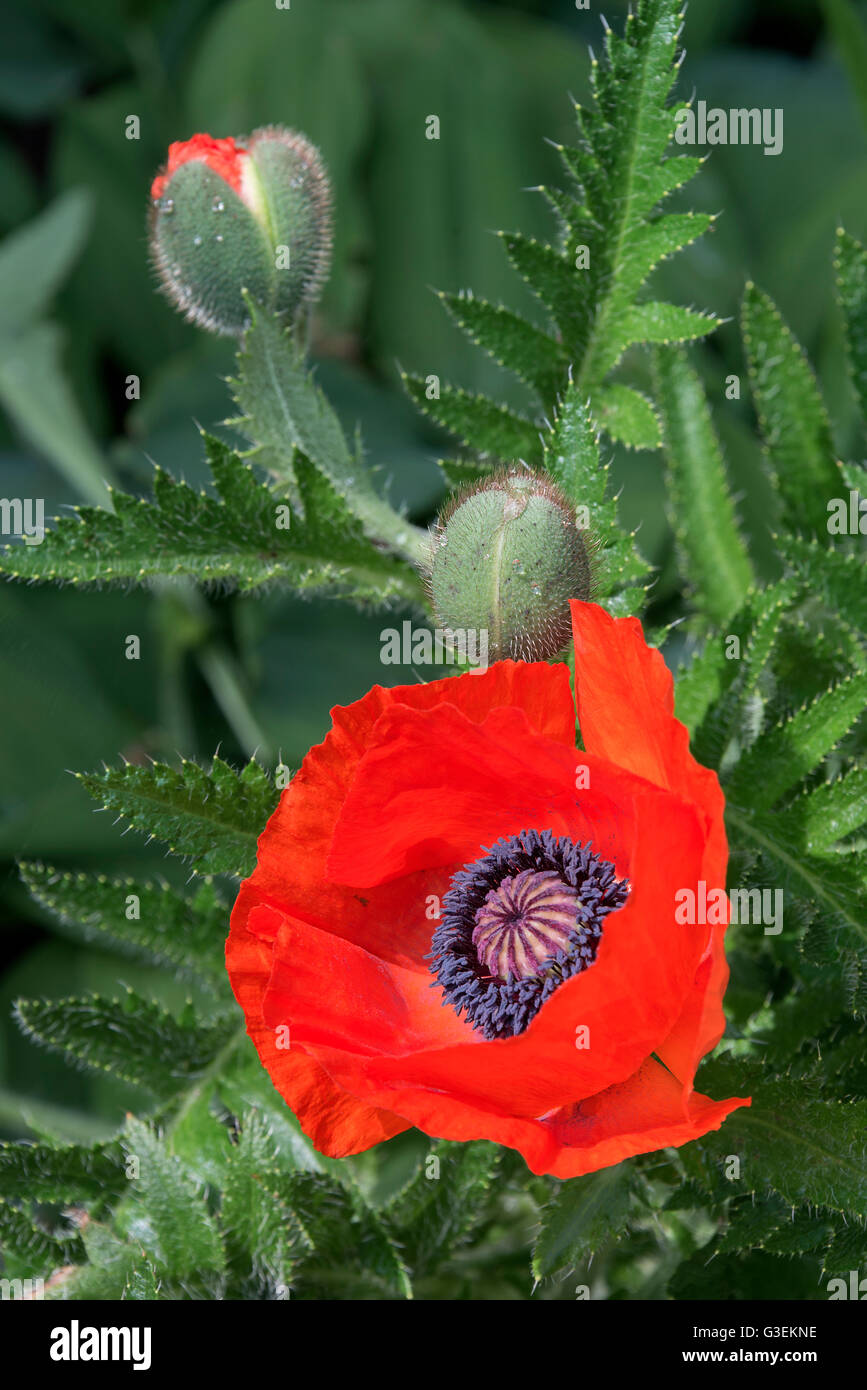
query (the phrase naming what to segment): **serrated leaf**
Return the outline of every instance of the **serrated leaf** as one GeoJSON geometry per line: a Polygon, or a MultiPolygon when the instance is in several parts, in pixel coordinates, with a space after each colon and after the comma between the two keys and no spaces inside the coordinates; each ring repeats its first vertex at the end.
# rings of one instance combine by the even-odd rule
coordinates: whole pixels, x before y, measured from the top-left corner
{"type": "Polygon", "coordinates": [[[850,1289],[850,1271],[857,1270],[859,1286],[863,1270],[867,1263],[867,1222],[855,1220],[842,1221],[838,1218],[835,1224],[835,1231],[824,1257],[823,1274],[830,1277],[845,1278],[847,1295],[850,1289]]]}
{"type": "Polygon", "coordinates": [[[753,394],[773,478],[782,499],[785,518],[793,527],[817,534],[826,533],[828,499],[840,494],[842,480],[834,451],[830,423],[814,376],[801,348],[770,298],[750,283],[745,292],[742,323],[753,394]]]}
{"type": "Polygon", "coordinates": [[[467,1240],[474,1228],[484,1219],[491,1185],[501,1162],[501,1150],[485,1142],[462,1144],[439,1140],[433,1146],[414,1178],[390,1202],[382,1215],[402,1250],[404,1257],[415,1275],[448,1260],[454,1250],[467,1240]]]}
{"type": "MultiPolygon", "coordinates": [[[[577,110],[579,147],[558,146],[574,188],[567,192],[546,185],[540,189],[556,213],[561,235],[558,248],[516,232],[500,233],[508,258],[548,312],[558,331],[555,340],[513,314],[465,297],[445,296],[448,308],[488,352],[538,390],[547,409],[568,371],[601,427],[617,441],[634,448],[658,448],[659,426],[651,403],[626,385],[605,380],[630,346],[689,341],[713,331],[719,319],[671,304],[640,300],[648,277],[660,262],[692,242],[712,224],[712,217],[688,212],[662,215],[659,205],[699,169],[701,160],[666,156],[677,121],[668,99],[678,71],[677,48],[682,19],[679,0],[641,0],[621,39],[607,29],[605,58],[591,65],[592,104],[577,110]]],[[[469,397],[448,388],[438,401],[429,401],[418,379],[409,388],[420,407],[484,456],[535,462],[539,453],[528,426],[492,401],[469,397]]],[[[629,613],[643,602],[643,588],[623,583],[610,611],[629,613]]]]}
{"type": "Polygon", "coordinates": [[[404,1259],[380,1215],[370,1207],[356,1188],[343,1186],[322,1175],[300,1172],[281,1179],[276,1190],[287,1203],[309,1242],[312,1252],[304,1261],[298,1275],[317,1291],[317,1296],[334,1296],[336,1290],[342,1290],[342,1298],[354,1288],[359,1297],[412,1298],[412,1287],[404,1259]]]}
{"type": "Polygon", "coordinates": [[[215,756],[209,771],[189,760],[183,760],[178,770],[158,761],[147,766],[131,764],[77,776],[91,796],[133,828],[168,844],[170,852],[190,858],[194,873],[225,873],[243,877],[250,873],[255,865],[257,838],[275,808],[280,796],[263,768],[252,759],[240,773],[215,756]]]}
{"type": "Polygon", "coordinates": [[[316,385],[304,355],[282,322],[249,300],[250,325],[244,335],[237,361],[237,377],[231,384],[242,416],[237,422],[249,434],[264,466],[289,483],[294,476],[294,453],[297,448],[318,466],[344,496],[351,485],[355,490],[374,492],[369,475],[358,471],[339,420],[321,390],[316,385]]]}
{"type": "Polygon", "coordinates": [[[404,562],[372,544],[329,479],[302,455],[295,458],[299,507],[291,510],[221,440],[204,436],[218,497],[198,492],[156,467],[153,502],[113,492],[114,512],[81,506],[73,517],[58,519],[39,545],[9,546],[0,557],[0,571],[17,578],[88,585],[126,582],[143,583],[154,577],[184,575],[203,583],[250,591],[271,583],[287,584],[298,592],[336,595],[358,602],[384,602],[392,598],[418,599],[419,585],[413,570],[404,562]]]}
{"type": "Polygon", "coordinates": [[[671,344],[693,341],[706,336],[719,326],[720,321],[713,316],[666,303],[649,302],[631,306],[624,310],[618,322],[617,332],[598,356],[598,370],[603,376],[615,366],[627,348],[635,344],[671,344]]]}
{"type": "Polygon", "coordinates": [[[172,1153],[147,1125],[131,1116],[127,1121],[124,1144],[128,1162],[134,1159],[136,1176],[130,1180],[130,1203],[124,1214],[125,1229],[145,1251],[157,1269],[178,1280],[222,1273],[225,1260],[222,1243],[216,1223],[209,1212],[201,1189],[191,1177],[182,1161],[172,1153]]]}
{"type": "Polygon", "coordinates": [[[606,496],[608,488],[608,467],[601,462],[597,428],[575,382],[570,382],[557,409],[550,433],[545,440],[545,470],[560,486],[575,506],[587,508],[588,530],[594,545],[594,595],[613,612],[620,602],[621,609],[630,612],[642,602],[644,590],[637,582],[647,575],[648,567],[638,551],[634,535],[624,531],[618,523],[616,502],[606,496]]]}
{"type": "Polygon", "coordinates": [[[38,1143],[7,1143],[0,1146],[0,1197],[39,1202],[60,1202],[110,1200],[112,1196],[121,1194],[126,1188],[122,1152],[116,1140],[90,1146],[84,1145],[51,1146],[38,1143]]]}
{"type": "Polygon", "coordinates": [[[462,294],[441,294],[440,299],[455,320],[471,338],[499,363],[537,391],[544,402],[553,400],[563,381],[568,363],[562,346],[553,338],[510,310],[476,298],[470,291],[462,294]]]}
{"type": "Polygon", "coordinates": [[[744,1068],[733,1062],[716,1061],[702,1069],[698,1083],[700,1088],[733,1085],[738,1094],[752,1094],[752,1105],[730,1115],[723,1130],[705,1137],[698,1143],[709,1152],[721,1156],[735,1153],[741,1157],[741,1190],[763,1190],[768,1186],[792,1206],[811,1203],[863,1219],[867,1211],[867,1100],[848,1103],[816,1099],[806,1095],[800,1082],[766,1079],[759,1067],[744,1068]]]}
{"type": "Polygon", "coordinates": [[[229,905],[219,898],[212,884],[205,881],[194,895],[185,897],[165,884],[141,883],[131,879],[113,881],[103,876],[65,874],[44,864],[21,864],[21,878],[36,901],[61,922],[78,930],[85,941],[99,941],[189,974],[201,976],[212,985],[221,984],[225,977],[224,944],[229,905]]]}
{"type": "Polygon", "coordinates": [[[771,1193],[759,1201],[754,1197],[742,1199],[731,1207],[727,1227],[715,1245],[720,1253],[736,1252],[760,1248],[771,1254],[791,1255],[820,1250],[830,1241],[834,1228],[831,1216],[816,1216],[804,1211],[795,1212],[780,1198],[771,1193]]]}
{"type": "Polygon", "coordinates": [[[727,784],[727,795],[732,801],[757,811],[769,808],[787,791],[814,769],[845,735],[867,708],[867,675],[859,674],[841,682],[781,724],[764,732],[741,757],[727,784]]]}
{"type": "Polygon", "coordinates": [[[785,827],[797,835],[806,853],[815,854],[830,850],[834,844],[867,823],[867,769],[854,766],[838,777],[808,791],[779,815],[785,827]]]}
{"type": "Polygon", "coordinates": [[[594,399],[594,409],[600,424],[612,440],[634,449],[657,449],[662,442],[659,419],[651,401],[639,392],[620,383],[613,383],[598,390],[594,399]]]}
{"type": "Polygon", "coordinates": [[[867,250],[853,237],[840,228],[837,232],[835,263],[838,293],[843,314],[848,362],[863,421],[867,424],[867,250]]]}
{"type": "Polygon", "coordinates": [[[863,1015],[867,1007],[867,904],[864,891],[864,873],[844,856],[816,856],[805,852],[800,826],[789,823],[781,813],[748,813],[728,801],[726,809],[726,822],[731,846],[759,853],[767,862],[776,884],[784,894],[787,916],[790,920],[801,902],[815,905],[816,911],[802,945],[805,956],[834,971],[845,990],[852,1010],[863,1015]]]}
{"type": "Polygon", "coordinates": [[[78,1233],[50,1233],[18,1207],[0,1198],[0,1243],[5,1277],[26,1279],[45,1278],[55,1269],[75,1263],[83,1258],[84,1250],[78,1233]]]}
{"type": "Polygon", "coordinates": [[[862,556],[792,536],[778,537],[778,546],[783,556],[796,570],[810,586],[815,596],[822,598],[829,607],[847,615],[851,624],[861,631],[867,630],[867,569],[862,556]]]}
{"type": "Polygon", "coordinates": [[[295,1257],[309,1246],[309,1241],[296,1221],[290,1207],[274,1190],[279,1186],[281,1165],[278,1149],[271,1128],[263,1116],[255,1111],[248,1111],[242,1119],[240,1137],[229,1162],[223,1183],[220,1218],[226,1241],[228,1264],[234,1278],[244,1283],[250,1278],[266,1285],[270,1298],[285,1298],[290,1290],[295,1257]]]}
{"type": "Polygon", "coordinates": [[[719,632],[709,637],[701,654],[676,682],[676,712],[691,730],[693,752],[699,761],[718,769],[733,737],[744,734],[750,709],[776,649],[785,620],[802,588],[796,579],[786,578],[761,590],[750,593],[739,612],[729,619],[727,632],[719,632]]]}
{"type": "MultiPolygon", "coordinates": [[[[591,251],[587,275],[593,282],[588,296],[595,309],[591,330],[573,367],[582,389],[591,396],[631,342],[682,341],[709,332],[717,320],[669,305],[635,304],[636,298],[653,267],[700,235],[710,223],[703,215],[657,216],[658,204],[698,169],[695,160],[665,159],[674,131],[675,115],[667,100],[677,73],[677,44],[683,17],[678,0],[642,0],[621,36],[607,29],[604,56],[591,67],[592,103],[577,110],[581,148],[563,152],[568,167],[579,186],[591,223],[599,231],[584,238],[591,251]]],[[[578,237],[573,229],[565,249],[568,258],[574,255],[578,237]]]]}
{"type": "Polygon", "coordinates": [[[28,1036],[79,1065],[97,1071],[105,1071],[125,1081],[145,1087],[160,1099],[168,1099],[203,1075],[238,1031],[236,1018],[217,1023],[179,1024],[166,1010],[129,990],[120,1001],[93,996],[52,1000],[17,1000],[14,1018],[28,1036]]]}
{"type": "Polygon", "coordinates": [[[491,473],[492,467],[463,460],[456,460],[440,459],[437,464],[450,491],[458,491],[466,487],[474,485],[491,473]]]}
{"type": "Polygon", "coordinates": [[[655,390],[662,423],[671,520],[682,561],[682,572],[692,586],[694,603],[712,623],[723,623],[741,607],[754,581],[748,553],[738,528],[723,457],[702,383],[682,351],[659,348],[655,355],[655,390]]]}
{"type": "Polygon", "coordinates": [[[425,379],[405,374],[402,378],[407,392],[421,410],[437,423],[455,435],[467,446],[482,456],[504,461],[523,460],[531,465],[539,462],[542,448],[538,428],[531,422],[482,396],[476,396],[454,387],[441,385],[437,396],[429,400],[425,379]]]}
{"type": "Polygon", "coordinates": [[[514,268],[527,283],[550,313],[570,351],[570,358],[586,343],[590,330],[592,315],[591,286],[589,280],[568,261],[563,253],[544,243],[517,233],[499,233],[507,254],[514,268]]]}
{"type": "Polygon", "coordinates": [[[586,1176],[562,1182],[550,1204],[543,1209],[540,1230],[533,1250],[532,1269],[535,1279],[539,1280],[586,1263],[603,1243],[621,1233],[627,1221],[631,1203],[631,1178],[629,1166],[623,1163],[586,1176]]]}
{"type": "Polygon", "coordinates": [[[417,560],[423,536],[377,494],[359,449],[350,450],[339,418],[314,381],[303,352],[283,323],[248,300],[250,323],[237,358],[237,377],[230,384],[243,415],[232,423],[242,428],[254,444],[250,454],[292,493],[297,485],[308,521],[312,524],[315,516],[304,499],[305,487],[309,494],[311,470],[331,486],[319,485],[319,492],[327,494],[330,504],[323,522],[333,513],[359,522],[350,529],[356,538],[362,533],[391,545],[398,553],[417,560]],[[299,454],[309,461],[302,475],[299,454]]]}

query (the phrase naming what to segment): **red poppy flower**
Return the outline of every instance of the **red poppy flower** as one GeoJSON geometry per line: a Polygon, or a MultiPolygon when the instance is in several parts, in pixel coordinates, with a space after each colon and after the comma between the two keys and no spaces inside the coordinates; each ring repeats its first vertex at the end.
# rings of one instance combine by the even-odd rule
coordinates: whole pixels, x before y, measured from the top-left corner
{"type": "Polygon", "coordinates": [[[244,159],[248,158],[246,148],[231,137],[216,138],[204,133],[196,133],[189,140],[170,143],[166,167],[157,175],[152,184],[151,195],[154,200],[162,197],[167,182],[180,166],[193,161],[202,162],[240,194],[244,159]]]}
{"type": "Polygon", "coordinates": [[[519,1150],[533,1171],[568,1178],[611,1165],[630,1155],[688,1142],[715,1128],[746,1099],[712,1100],[692,1090],[697,1065],[723,1032],[724,925],[686,925],[675,916],[676,893],[724,887],[727,855],[722,795],[716,776],[691,758],[686,730],[673,716],[672,680],[658,651],[647,648],[637,619],[615,620],[595,604],[572,604],[578,713],[584,749],[576,748],[575,705],[565,665],[500,661],[486,671],[392,690],[375,687],[360,702],[332,711],[333,729],[307,756],[259,840],[257,868],[240,888],[227,944],[228,974],[264,1066],[317,1148],[334,1157],[361,1151],[414,1125],[441,1139],[489,1139],[519,1150]]]}

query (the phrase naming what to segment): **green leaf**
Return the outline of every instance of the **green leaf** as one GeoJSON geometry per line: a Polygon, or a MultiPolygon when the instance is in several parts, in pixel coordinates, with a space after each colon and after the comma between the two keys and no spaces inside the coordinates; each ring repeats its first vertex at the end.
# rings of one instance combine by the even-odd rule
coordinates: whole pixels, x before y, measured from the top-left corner
{"type": "Polygon", "coordinates": [[[788,886],[790,891],[818,904],[822,911],[823,924],[832,941],[826,958],[843,965],[844,951],[850,951],[860,971],[862,959],[867,966],[867,926],[862,877],[843,857],[824,858],[810,855],[804,849],[802,830],[797,821],[788,821],[783,814],[747,812],[727,801],[726,820],[733,843],[742,844],[767,856],[776,871],[777,882],[788,886]]]}
{"type": "Polygon", "coordinates": [[[244,877],[255,867],[257,837],[277,805],[278,794],[265,771],[252,759],[240,773],[215,756],[210,771],[185,758],[178,770],[159,762],[144,766],[130,764],[90,774],[78,774],[78,778],[93,798],[137,830],[168,843],[170,852],[191,858],[194,873],[226,873],[244,877]]]}
{"type": "Polygon", "coordinates": [[[139,883],[133,879],[115,880],[84,874],[67,874],[44,864],[21,864],[21,877],[36,901],[65,925],[80,929],[85,941],[98,941],[181,971],[201,976],[212,985],[222,983],[225,977],[224,942],[229,906],[218,897],[211,882],[204,882],[192,898],[183,896],[165,884],[139,883]]]}
{"type": "Polygon", "coordinates": [[[749,730],[751,714],[786,620],[801,589],[797,579],[788,578],[750,594],[742,608],[726,625],[730,630],[710,637],[701,656],[679,680],[675,708],[691,730],[693,751],[698,760],[719,769],[733,737],[744,739],[749,730]]]}
{"type": "MultiPolygon", "coordinates": [[[[93,439],[67,378],[62,362],[63,339],[60,329],[52,323],[37,323],[26,328],[13,340],[0,340],[0,401],[17,428],[33,447],[48,458],[79,495],[83,495],[92,502],[105,503],[106,483],[110,470],[93,439]]],[[[39,544],[23,548],[30,554],[39,549],[39,544]]]]}
{"type": "Polygon", "coordinates": [[[537,1281],[588,1262],[601,1245],[622,1233],[628,1219],[631,1202],[631,1174],[629,1165],[622,1163],[592,1174],[560,1183],[553,1200],[543,1210],[540,1230],[533,1250],[532,1271],[537,1281]]]}
{"type": "MultiPolygon", "coordinates": [[[[562,235],[559,247],[513,232],[500,234],[510,261],[548,312],[558,331],[554,338],[510,312],[467,295],[443,297],[451,313],[488,353],[535,388],[547,410],[570,377],[598,422],[614,440],[634,448],[657,448],[661,438],[653,404],[627,385],[605,380],[627,350],[635,344],[683,342],[707,335],[720,323],[716,317],[666,303],[640,300],[649,276],[659,263],[693,241],[711,225],[713,218],[689,212],[661,215],[660,204],[698,170],[701,160],[667,156],[677,117],[667,102],[678,71],[677,44],[683,17],[678,0],[640,0],[635,16],[630,15],[622,38],[607,28],[603,61],[591,63],[592,103],[588,109],[576,108],[580,147],[558,146],[570,180],[568,193],[546,185],[540,190],[555,211],[562,235]]],[[[431,402],[420,378],[408,379],[409,392],[425,412],[486,458],[538,462],[534,425],[494,402],[447,387],[431,402]]],[[[644,591],[634,587],[624,593],[614,607],[625,613],[641,605],[644,591]]]]}
{"type": "Polygon", "coordinates": [[[217,500],[155,468],[153,503],[121,493],[112,493],[115,513],[83,506],[74,517],[61,519],[40,544],[10,547],[2,555],[2,570],[17,578],[71,582],[77,585],[140,582],[159,576],[185,575],[204,583],[250,591],[276,581],[290,585],[298,592],[337,595],[354,601],[380,603],[399,597],[411,601],[419,596],[418,578],[404,562],[375,547],[326,477],[301,454],[296,459],[298,494],[303,513],[280,500],[219,439],[204,437],[218,496],[217,500]]]}
{"type": "Polygon", "coordinates": [[[576,383],[570,381],[559,405],[545,445],[544,469],[561,487],[576,507],[587,507],[588,533],[594,541],[594,589],[596,598],[614,611],[634,611],[643,601],[644,589],[638,582],[648,574],[648,567],[638,551],[634,533],[626,533],[618,524],[616,500],[608,498],[608,466],[601,462],[597,429],[576,383]]]}
{"type": "Polygon", "coordinates": [[[517,233],[499,233],[507,254],[513,266],[549,311],[572,357],[576,345],[585,342],[590,330],[592,306],[588,283],[563,254],[550,246],[517,233]]]}
{"type": "MultiPolygon", "coordinates": [[[[867,424],[867,250],[853,237],[840,228],[837,232],[835,263],[838,292],[844,319],[847,353],[850,370],[863,421],[867,424]]],[[[867,62],[867,33],[862,29],[862,40],[867,62]]],[[[867,85],[863,93],[867,103],[867,85]]]]}
{"type": "Polygon", "coordinates": [[[770,1193],[762,1201],[750,1197],[742,1199],[730,1208],[728,1225],[714,1248],[721,1253],[762,1248],[771,1254],[794,1255],[822,1249],[830,1240],[835,1229],[830,1215],[820,1216],[804,1211],[795,1211],[781,1199],[770,1193]]]}
{"type": "Polygon", "coordinates": [[[168,1141],[171,1152],[179,1158],[198,1181],[207,1183],[217,1190],[223,1182],[230,1157],[234,1151],[230,1129],[215,1094],[216,1076],[229,1061],[240,1038],[238,1031],[218,1058],[218,1065],[211,1068],[203,1079],[194,1083],[173,1113],[168,1141]]]}
{"type": "Polygon", "coordinates": [[[454,460],[442,459],[437,462],[449,491],[457,491],[475,484],[491,473],[492,469],[488,466],[463,460],[454,460]]]}
{"type": "Polygon", "coordinates": [[[727,784],[727,796],[736,803],[758,811],[769,808],[787,791],[817,766],[845,735],[867,708],[867,675],[860,674],[844,680],[782,723],[762,734],[742,756],[727,784]]]}
{"type": "Polygon", "coordinates": [[[35,1143],[11,1143],[0,1145],[0,1196],[39,1202],[73,1202],[107,1200],[124,1192],[126,1188],[122,1151],[116,1140],[90,1146],[82,1145],[51,1146],[35,1143]]]}
{"type": "Polygon", "coordinates": [[[467,1241],[473,1230],[484,1217],[491,1187],[499,1169],[502,1153],[495,1145],[482,1142],[463,1144],[439,1140],[433,1146],[413,1179],[388,1204],[383,1215],[415,1276],[448,1260],[455,1249],[467,1241]]]}
{"type": "Polygon", "coordinates": [[[780,815],[786,827],[797,831],[804,850],[812,854],[830,850],[834,844],[867,823],[867,768],[853,767],[834,780],[825,783],[805,793],[780,815]]]}
{"type": "Polygon", "coordinates": [[[328,1159],[317,1153],[263,1067],[253,1044],[249,1039],[243,1039],[216,1079],[216,1089],[220,1100],[241,1124],[249,1122],[252,1110],[263,1121],[276,1146],[280,1170],[298,1170],[321,1172],[327,1170],[344,1171],[341,1161],[328,1159]]]}
{"type": "Polygon", "coordinates": [[[248,1111],[242,1119],[240,1136],[228,1166],[223,1184],[220,1219],[225,1236],[228,1264],[235,1279],[240,1279],[242,1289],[250,1276],[257,1284],[265,1284],[270,1297],[285,1298],[291,1284],[294,1260],[309,1245],[288,1204],[274,1190],[280,1182],[280,1163],[278,1149],[270,1127],[257,1111],[248,1111]]]}
{"type": "Polygon", "coordinates": [[[96,996],[50,1000],[17,1000],[14,1018],[27,1036],[83,1067],[106,1072],[151,1091],[158,1098],[166,1101],[204,1074],[238,1031],[235,1017],[218,1023],[179,1023],[158,1004],[147,1001],[129,989],[121,1000],[109,1000],[96,996]]]}
{"type": "Polygon", "coordinates": [[[457,295],[443,293],[439,297],[452,316],[471,338],[499,363],[537,391],[544,401],[552,401],[561,387],[568,364],[563,348],[555,339],[504,307],[496,306],[475,297],[470,290],[457,295]]]}
{"type": "Polygon", "coordinates": [[[718,320],[670,305],[636,304],[636,299],[654,266],[699,236],[710,224],[710,218],[685,214],[659,218],[658,204],[697,170],[696,161],[665,158],[674,131],[675,113],[667,101],[678,70],[677,48],[682,16],[679,0],[641,0],[622,37],[607,28],[604,55],[591,67],[592,101],[588,108],[577,108],[580,149],[562,151],[565,163],[578,185],[580,202],[586,209],[585,228],[572,226],[564,248],[567,260],[574,265],[577,246],[583,243],[590,248],[590,265],[583,273],[589,301],[594,307],[590,330],[579,344],[573,367],[580,387],[591,396],[628,346],[635,342],[681,341],[709,333],[718,320]]]}
{"type": "MultiPolygon", "coordinates": [[[[254,443],[250,455],[292,494],[297,484],[309,526],[316,522],[304,494],[312,491],[311,475],[319,476],[316,501],[329,504],[321,513],[326,542],[337,541],[339,528],[356,516],[365,534],[388,543],[412,560],[420,558],[423,535],[375,494],[372,479],[360,456],[351,452],[338,417],[314,381],[303,353],[283,324],[248,300],[251,321],[238,354],[236,378],[230,383],[243,416],[231,422],[243,429],[254,443]],[[298,452],[310,461],[302,475],[298,452]]],[[[360,533],[358,527],[351,527],[355,540],[360,533]]]]}
{"type": "Polygon", "coordinates": [[[730,1114],[723,1129],[699,1141],[701,1148],[720,1157],[735,1153],[742,1160],[739,1190],[756,1191],[769,1187],[792,1206],[811,1203],[863,1219],[867,1213],[867,1101],[845,1102],[816,1099],[806,1095],[800,1082],[766,1079],[760,1067],[747,1068],[727,1061],[715,1062],[702,1069],[697,1084],[700,1089],[752,1096],[752,1105],[730,1114]]]}
{"type": "Polygon", "coordinates": [[[153,1301],[159,1299],[160,1280],[151,1261],[144,1257],[134,1263],[128,1274],[122,1296],[124,1301],[153,1301]]]}
{"type": "Polygon", "coordinates": [[[749,283],[744,298],[742,323],[753,393],[773,479],[781,497],[786,520],[794,527],[818,534],[827,533],[827,501],[838,494],[843,483],[835,456],[829,420],[814,377],[803,351],[769,297],[749,283]]]}
{"type": "Polygon", "coordinates": [[[803,578],[814,596],[823,600],[830,608],[847,615],[848,620],[860,631],[867,630],[867,567],[860,555],[790,536],[782,536],[777,541],[782,555],[803,578]]]}
{"type": "Polygon", "coordinates": [[[633,449],[657,449],[662,442],[659,419],[651,401],[636,390],[619,383],[614,383],[600,389],[596,394],[594,402],[595,412],[601,426],[613,440],[633,449]]]}
{"type": "Polygon", "coordinates": [[[308,1241],[312,1252],[305,1260],[300,1275],[317,1296],[352,1296],[353,1291],[365,1297],[412,1298],[412,1286],[404,1260],[380,1215],[369,1206],[356,1188],[343,1186],[322,1175],[300,1172],[280,1180],[279,1195],[285,1199],[308,1241]]]}
{"type": "Polygon", "coordinates": [[[130,1179],[130,1204],[124,1216],[127,1231],[146,1252],[156,1268],[174,1279],[200,1278],[210,1273],[222,1274],[225,1259],[221,1238],[215,1221],[209,1213],[202,1191],[180,1159],[172,1153],[147,1125],[131,1116],[127,1122],[124,1140],[128,1166],[133,1159],[137,1176],[130,1179]]]}
{"type": "Polygon", "coordinates": [[[428,399],[426,379],[403,374],[402,379],[408,393],[422,411],[480,455],[504,462],[522,459],[530,465],[539,463],[541,452],[539,430],[533,423],[482,396],[474,396],[458,388],[442,385],[433,399],[428,399]]]}
{"type": "Polygon", "coordinates": [[[723,623],[742,606],[754,579],[748,554],[738,528],[723,457],[702,383],[683,352],[676,349],[658,349],[655,355],[655,390],[662,420],[671,518],[681,556],[682,572],[693,587],[694,605],[713,623],[723,623]]]}
{"type": "Polygon", "coordinates": [[[281,479],[292,481],[294,451],[298,449],[319,466],[344,496],[350,487],[372,492],[372,482],[364,472],[359,474],[339,420],[321,390],[315,384],[304,355],[282,322],[249,301],[251,321],[237,358],[237,377],[231,383],[242,417],[236,422],[248,432],[254,443],[254,457],[281,479]]]}
{"type": "Polygon", "coordinates": [[[603,376],[614,367],[628,347],[638,343],[655,344],[668,344],[689,342],[706,336],[719,326],[720,321],[712,316],[665,303],[650,302],[632,306],[622,312],[619,333],[598,356],[598,369],[603,376]]]}
{"type": "Polygon", "coordinates": [[[72,190],[58,198],[34,219],[6,238],[0,245],[0,335],[9,341],[23,332],[45,313],[57,289],[68,274],[83,245],[91,218],[91,199],[84,190],[72,190]]]}
{"type": "Polygon", "coordinates": [[[80,1260],[84,1253],[80,1237],[76,1234],[51,1234],[42,1225],[35,1222],[23,1211],[0,1198],[0,1252],[2,1252],[5,1277],[27,1279],[47,1277],[53,1270],[80,1260]]]}

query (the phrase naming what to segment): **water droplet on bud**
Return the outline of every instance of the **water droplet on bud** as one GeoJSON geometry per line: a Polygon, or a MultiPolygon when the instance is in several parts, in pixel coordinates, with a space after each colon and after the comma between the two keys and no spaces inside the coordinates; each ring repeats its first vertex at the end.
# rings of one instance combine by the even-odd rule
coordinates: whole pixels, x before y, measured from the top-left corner
{"type": "Polygon", "coordinates": [[[223,213],[225,206],[223,199],[217,196],[212,201],[211,208],[214,213],[223,213]]]}

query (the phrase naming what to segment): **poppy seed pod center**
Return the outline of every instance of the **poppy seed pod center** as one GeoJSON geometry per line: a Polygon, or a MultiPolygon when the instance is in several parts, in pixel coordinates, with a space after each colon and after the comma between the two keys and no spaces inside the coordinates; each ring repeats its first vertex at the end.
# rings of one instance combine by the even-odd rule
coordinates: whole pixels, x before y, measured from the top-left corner
{"type": "Polygon", "coordinates": [[[480,961],[486,965],[492,977],[504,983],[510,978],[521,979],[542,974],[547,961],[558,952],[567,949],[576,924],[580,899],[578,892],[554,871],[526,869],[514,876],[508,876],[488,892],[484,903],[475,914],[476,926],[471,937],[480,961]]]}
{"type": "Polygon", "coordinates": [[[448,1003],[489,1039],[513,1036],[523,1031],[558,985],[594,964],[605,917],[625,904],[630,885],[618,878],[613,864],[566,837],[555,837],[551,831],[524,830],[516,837],[500,840],[484,856],[457,872],[443,901],[443,916],[432,938],[431,967],[448,1003]]]}

